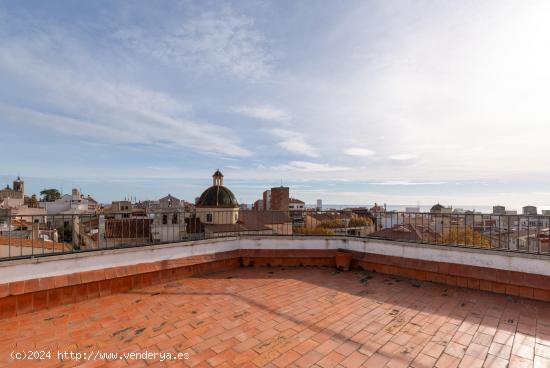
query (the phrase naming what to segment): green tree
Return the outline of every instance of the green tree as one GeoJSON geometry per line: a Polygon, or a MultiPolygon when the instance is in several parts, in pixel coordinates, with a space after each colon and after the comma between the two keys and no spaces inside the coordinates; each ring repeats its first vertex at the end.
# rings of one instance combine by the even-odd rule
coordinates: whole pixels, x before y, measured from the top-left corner
{"type": "Polygon", "coordinates": [[[25,204],[26,204],[31,208],[37,208],[38,206],[38,199],[35,193],[30,197],[25,197],[25,204]]]}
{"type": "Polygon", "coordinates": [[[42,196],[41,200],[47,202],[52,202],[60,198],[61,198],[61,196],[60,192],[56,189],[45,189],[40,192],[41,197],[42,196]]]}

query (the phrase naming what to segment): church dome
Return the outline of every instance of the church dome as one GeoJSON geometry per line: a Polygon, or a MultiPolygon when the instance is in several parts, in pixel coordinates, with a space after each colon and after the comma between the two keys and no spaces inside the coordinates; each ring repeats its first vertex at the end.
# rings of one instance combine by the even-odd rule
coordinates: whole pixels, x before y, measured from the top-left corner
{"type": "Polygon", "coordinates": [[[199,207],[238,207],[238,203],[233,193],[227,188],[223,184],[223,174],[218,170],[212,175],[213,181],[213,185],[204,191],[200,197],[196,205],[199,207]]]}
{"type": "Polygon", "coordinates": [[[229,189],[224,186],[218,185],[214,185],[205,190],[200,197],[197,206],[202,207],[238,207],[238,203],[233,193],[229,189]]]}
{"type": "Polygon", "coordinates": [[[435,205],[431,207],[431,212],[435,212],[440,211],[445,207],[438,203],[436,204],[435,205]]]}

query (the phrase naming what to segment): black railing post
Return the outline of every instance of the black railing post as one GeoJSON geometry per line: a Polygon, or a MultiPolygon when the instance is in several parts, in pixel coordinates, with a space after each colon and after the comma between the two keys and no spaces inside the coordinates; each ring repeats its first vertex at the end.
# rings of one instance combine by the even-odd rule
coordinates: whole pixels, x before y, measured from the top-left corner
{"type": "Polygon", "coordinates": [[[11,230],[13,219],[12,221],[12,217],[9,213],[7,217],[8,225],[8,258],[11,258],[11,230]]]}
{"type": "Polygon", "coordinates": [[[31,215],[31,258],[35,257],[34,256],[34,244],[35,232],[34,215],[31,215]]]}
{"type": "MultiPolygon", "coordinates": [[[[23,235],[21,234],[19,238],[20,238],[20,256],[23,256],[23,235]]],[[[20,216],[20,222],[19,220],[20,228],[20,233],[23,233],[22,232],[23,224],[23,218],[24,217],[20,216]]]]}

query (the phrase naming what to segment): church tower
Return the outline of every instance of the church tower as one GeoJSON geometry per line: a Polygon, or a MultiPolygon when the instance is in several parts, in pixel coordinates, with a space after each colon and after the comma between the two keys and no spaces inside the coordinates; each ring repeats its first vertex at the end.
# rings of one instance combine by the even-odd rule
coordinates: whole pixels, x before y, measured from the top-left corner
{"type": "Polygon", "coordinates": [[[13,181],[13,190],[17,192],[22,193],[23,196],[24,194],[24,181],[20,179],[19,175],[17,178],[17,180],[13,181]]]}

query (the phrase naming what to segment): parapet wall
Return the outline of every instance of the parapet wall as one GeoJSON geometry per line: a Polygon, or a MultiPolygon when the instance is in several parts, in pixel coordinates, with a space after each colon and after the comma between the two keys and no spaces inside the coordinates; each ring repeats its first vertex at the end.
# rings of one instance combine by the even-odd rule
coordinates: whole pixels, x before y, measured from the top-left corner
{"type": "Polygon", "coordinates": [[[313,266],[334,267],[334,253],[340,247],[354,252],[352,266],[356,268],[463,287],[483,290],[546,301],[550,301],[550,257],[506,252],[364,239],[328,237],[268,237],[230,238],[64,255],[6,262],[0,265],[0,318],[6,318],[47,308],[126,291],[191,276],[242,267],[263,266],[313,266]]]}

